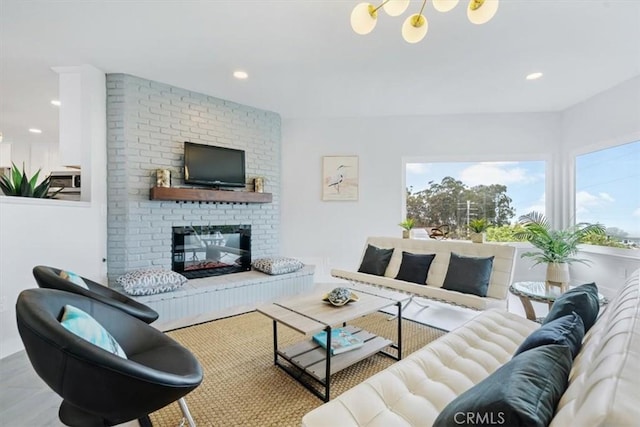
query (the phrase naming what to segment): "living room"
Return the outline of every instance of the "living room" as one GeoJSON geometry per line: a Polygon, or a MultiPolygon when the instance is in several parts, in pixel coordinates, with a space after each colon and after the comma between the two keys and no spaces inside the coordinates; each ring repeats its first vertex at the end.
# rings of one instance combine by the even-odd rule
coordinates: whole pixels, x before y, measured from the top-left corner
{"type": "MultiPolygon", "coordinates": [[[[319,49],[325,43],[342,44],[340,37],[350,40],[356,51],[372,61],[377,54],[411,71],[401,77],[412,82],[415,92],[405,89],[385,103],[381,94],[388,94],[394,85],[389,78],[362,77],[369,84],[350,94],[356,100],[347,111],[328,82],[305,83],[303,77],[288,75],[299,82],[300,92],[282,93],[283,100],[301,98],[300,111],[270,108],[265,95],[245,104],[246,92],[258,90],[240,86],[222,68],[216,70],[219,90],[208,92],[171,83],[173,78],[156,79],[154,73],[141,74],[136,68],[126,69],[91,62],[91,54],[65,57],[39,67],[48,72],[50,67],[90,64],[109,81],[117,76],[189,92],[189,96],[211,98],[270,119],[272,136],[260,136],[272,144],[273,175],[265,181],[265,190],[275,196],[266,213],[255,207],[242,207],[242,219],[252,220],[250,214],[268,215],[269,233],[258,254],[292,256],[316,267],[315,282],[331,282],[330,268],[356,268],[367,236],[400,236],[399,222],[403,219],[406,164],[412,161],[506,161],[541,160],[546,162],[548,216],[556,225],[569,225],[574,215],[573,171],[575,155],[640,140],[640,116],[637,8],[614,16],[622,21],[609,22],[587,37],[607,40],[587,52],[579,52],[574,44],[563,45],[553,54],[566,59],[555,65],[565,80],[558,82],[557,100],[540,86],[554,74],[527,83],[523,75],[539,65],[515,49],[517,42],[495,56],[516,56],[522,70],[513,98],[531,101],[527,109],[491,104],[505,77],[492,77],[491,67],[499,68],[502,63],[480,66],[471,60],[476,54],[471,47],[451,46],[452,52],[430,52],[444,63],[448,55],[455,58],[441,73],[451,68],[468,68],[467,79],[475,80],[474,72],[480,72],[488,87],[480,91],[489,106],[482,107],[481,97],[468,101],[463,90],[439,95],[444,108],[404,105],[404,98],[430,98],[435,88],[422,86],[428,78],[420,76],[426,66],[407,62],[416,50],[408,51],[399,34],[399,20],[380,16],[380,27],[364,38],[351,34],[347,19],[354,2],[344,2],[329,6],[331,15],[318,4],[291,11],[289,17],[328,14],[331,20],[307,19],[315,25],[340,27],[327,42],[314,41],[319,49]],[[335,155],[358,155],[360,169],[358,201],[322,202],[320,191],[321,157],[335,155]],[[595,84],[572,74],[582,67],[594,74],[607,75],[607,66],[613,67],[608,77],[595,84]],[[535,104],[539,93],[548,94],[545,103],[535,104]],[[319,104],[312,114],[304,109],[319,104]],[[627,66],[621,70],[613,66],[620,62],[627,66]],[[606,54],[609,61],[593,59],[606,54]],[[564,84],[571,87],[565,93],[560,90],[564,84]]],[[[114,270],[120,260],[107,241],[118,220],[110,201],[108,180],[124,164],[109,155],[108,86],[103,85],[101,109],[86,108],[92,115],[81,124],[91,146],[83,148],[84,199],[80,202],[16,201],[0,196],[2,321],[1,358],[23,349],[16,327],[13,306],[20,291],[36,286],[30,271],[37,264],[62,266],[104,283],[112,270],[114,277],[130,267],[125,264],[114,270]]],[[[571,272],[576,281],[595,281],[612,294],[639,265],[638,258],[614,250],[585,248],[585,255],[594,261],[592,267],[575,266],[571,272]]],[[[478,37],[487,46],[497,42],[479,31],[494,25],[493,37],[499,39],[515,37],[514,29],[498,19],[517,21],[519,26],[532,25],[528,12],[545,19],[563,11],[546,11],[532,5],[502,6],[495,19],[471,33],[460,9],[450,20],[454,37],[478,37]]],[[[3,45],[15,50],[24,33],[9,33],[18,26],[33,30],[28,8],[22,9],[8,1],[3,18],[3,45]]],[[[544,274],[543,268],[529,269],[529,263],[517,258],[516,280],[541,279],[544,274]]],[[[147,165],[136,189],[136,200],[146,199],[155,168],[147,165]]],[[[249,4],[263,16],[270,16],[272,27],[279,17],[272,10],[283,6],[249,4]]],[[[435,24],[421,44],[437,45],[446,43],[435,24]]],[[[286,65],[296,66],[292,55],[283,48],[272,53],[286,65]]],[[[237,23],[243,7],[218,4],[237,23]]],[[[55,6],[35,5],[42,15],[58,12],[55,6]]],[[[69,29],[84,21],[63,7],[69,15],[69,29]]],[[[576,34],[588,34],[587,24],[574,22],[576,34]]],[[[357,77],[366,76],[366,68],[347,67],[357,77]]],[[[179,145],[192,138],[178,134],[171,142],[179,145]]],[[[141,17],[150,12],[143,6],[130,15],[141,17]]],[[[10,69],[11,55],[3,55],[3,69],[10,69]]],[[[541,45],[553,50],[553,43],[545,37],[541,45]]],[[[585,19],[609,7],[599,5],[585,19]]],[[[333,63],[355,53],[345,50],[333,63]]],[[[213,218],[220,207],[207,207],[213,218]]],[[[29,161],[29,156],[15,157],[16,162],[29,161]]],[[[525,44],[527,30],[517,39],[525,44]]],[[[126,42],[118,38],[112,46],[120,46],[126,42]]],[[[172,57],[174,65],[180,63],[178,54],[172,57]]],[[[302,61],[313,62],[313,58],[303,56],[302,61]]],[[[180,159],[170,165],[179,169],[180,159]]],[[[205,18],[202,27],[212,28],[205,18]]],[[[203,56],[199,49],[190,56],[203,56]]],[[[3,128],[6,144],[10,135],[3,128]]],[[[623,7],[615,1],[610,8],[623,7]]],[[[184,64],[177,67],[188,74],[184,64]]]]}

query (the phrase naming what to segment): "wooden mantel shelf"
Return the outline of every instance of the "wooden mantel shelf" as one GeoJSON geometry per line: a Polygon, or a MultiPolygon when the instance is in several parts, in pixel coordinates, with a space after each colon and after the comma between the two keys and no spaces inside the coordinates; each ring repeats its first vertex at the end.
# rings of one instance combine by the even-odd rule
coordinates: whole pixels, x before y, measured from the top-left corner
{"type": "Polygon", "coordinates": [[[245,191],[229,191],[200,188],[157,187],[153,187],[150,191],[150,200],[179,201],[224,203],[268,203],[272,202],[272,193],[261,193],[245,191]]]}

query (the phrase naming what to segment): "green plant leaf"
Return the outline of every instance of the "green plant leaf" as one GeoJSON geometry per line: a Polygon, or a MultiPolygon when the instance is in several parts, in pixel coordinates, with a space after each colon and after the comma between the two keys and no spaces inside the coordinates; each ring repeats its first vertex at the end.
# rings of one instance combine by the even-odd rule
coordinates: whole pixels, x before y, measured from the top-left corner
{"type": "MultiPolygon", "coordinates": [[[[12,172],[11,170],[12,180],[16,192],[21,185],[21,180],[22,180],[20,171],[16,165],[12,162],[12,172]]],[[[23,165],[23,171],[24,169],[24,163],[23,165]]]]}
{"type": "Polygon", "coordinates": [[[41,198],[51,198],[61,190],[57,191],[54,195],[48,195],[48,193],[50,185],[51,176],[50,175],[44,179],[34,190],[34,197],[41,198]]]}
{"type": "Polygon", "coordinates": [[[14,189],[13,184],[11,181],[8,177],[3,175],[4,176],[0,176],[0,187],[5,195],[10,196],[14,195],[15,193],[15,187],[14,189]]]}
{"type": "Polygon", "coordinates": [[[39,168],[29,181],[30,188],[31,188],[33,192],[33,189],[35,189],[35,188],[39,174],[41,170],[39,168]]]}
{"type": "Polygon", "coordinates": [[[29,180],[26,175],[23,168],[23,173],[21,178],[20,187],[20,193],[19,195],[23,197],[32,197],[33,193],[33,189],[30,185],[29,180]]]}
{"type": "Polygon", "coordinates": [[[412,218],[408,218],[398,224],[401,227],[406,230],[411,230],[415,225],[415,220],[412,218]]]}
{"type": "Polygon", "coordinates": [[[538,249],[538,252],[527,252],[522,254],[521,257],[532,257],[538,263],[571,263],[576,262],[587,263],[587,260],[573,257],[578,251],[578,245],[585,236],[592,234],[603,234],[607,231],[604,226],[599,224],[580,223],[562,230],[552,230],[549,223],[543,214],[536,212],[532,212],[519,217],[519,224],[523,227],[523,231],[515,232],[514,236],[525,239],[538,249]]]}

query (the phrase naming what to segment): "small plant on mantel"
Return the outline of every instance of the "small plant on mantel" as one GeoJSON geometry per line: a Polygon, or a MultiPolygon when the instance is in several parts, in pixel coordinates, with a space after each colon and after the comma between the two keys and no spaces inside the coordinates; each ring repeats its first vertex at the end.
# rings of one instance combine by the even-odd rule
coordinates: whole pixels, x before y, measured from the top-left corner
{"type": "Polygon", "coordinates": [[[407,218],[400,223],[398,225],[403,228],[403,238],[409,238],[411,229],[414,228],[415,224],[415,219],[411,218],[407,218]]]}
{"type": "Polygon", "coordinates": [[[21,173],[16,165],[12,162],[12,168],[8,176],[4,175],[0,176],[0,188],[5,196],[11,196],[35,198],[54,198],[64,187],[50,194],[49,193],[51,179],[51,175],[47,176],[40,184],[36,185],[41,168],[30,178],[28,178],[24,169],[24,162],[21,173]]]}

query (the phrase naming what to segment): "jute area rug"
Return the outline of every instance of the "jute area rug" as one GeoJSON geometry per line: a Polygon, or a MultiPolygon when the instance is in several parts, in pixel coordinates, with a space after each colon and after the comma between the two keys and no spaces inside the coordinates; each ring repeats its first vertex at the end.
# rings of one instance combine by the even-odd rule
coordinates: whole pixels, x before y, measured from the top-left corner
{"type": "MultiPolygon", "coordinates": [[[[185,397],[197,426],[300,426],[302,416],[322,404],[321,400],[284,372],[273,364],[273,342],[272,321],[261,313],[252,312],[168,332],[170,336],[191,350],[200,362],[204,371],[204,379],[201,385],[185,397]]],[[[377,354],[331,376],[331,399],[335,397],[369,377],[394,363],[393,359],[377,354]]],[[[403,320],[403,357],[446,333],[412,321],[403,320]]],[[[388,314],[376,313],[350,323],[395,341],[398,321],[387,321],[388,314]]],[[[154,426],[174,427],[180,425],[182,417],[178,404],[174,403],[150,415],[154,426]]],[[[279,348],[301,341],[304,336],[282,325],[278,325],[279,348]]]]}

